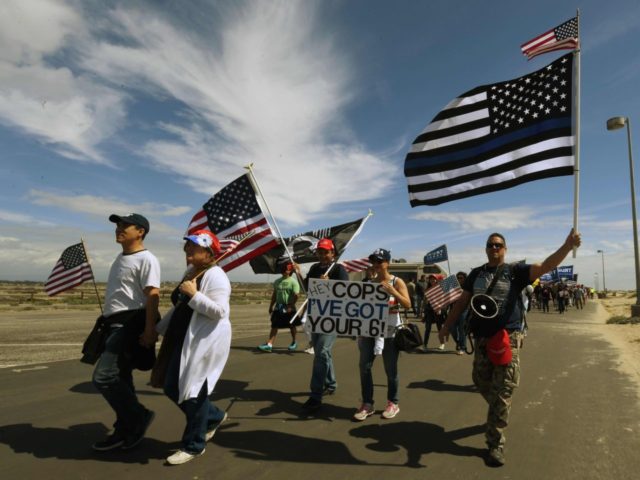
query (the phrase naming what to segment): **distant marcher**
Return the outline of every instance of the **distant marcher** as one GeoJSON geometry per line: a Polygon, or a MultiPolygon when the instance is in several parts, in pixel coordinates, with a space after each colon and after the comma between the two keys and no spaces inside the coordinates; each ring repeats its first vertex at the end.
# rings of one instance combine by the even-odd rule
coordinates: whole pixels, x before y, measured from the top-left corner
{"type": "MultiPolygon", "coordinates": [[[[435,311],[426,297],[427,292],[432,288],[436,287],[437,283],[437,279],[435,275],[432,274],[428,276],[427,282],[427,287],[425,291],[425,297],[423,305],[423,321],[425,325],[425,331],[423,340],[423,344],[425,351],[428,347],[428,343],[433,324],[435,323],[439,331],[443,322],[444,322],[442,313],[440,309],[435,311]]],[[[444,350],[445,346],[444,342],[440,342],[439,350],[444,350]]]]}
{"type": "Polygon", "coordinates": [[[574,303],[576,307],[576,309],[583,309],[584,301],[584,291],[579,284],[578,284],[574,290],[574,303]]]}
{"type": "Polygon", "coordinates": [[[416,290],[415,294],[416,298],[416,305],[415,318],[421,318],[422,314],[422,309],[424,300],[424,296],[427,286],[426,275],[422,275],[416,283],[416,290]]]}
{"type": "Polygon", "coordinates": [[[416,302],[415,298],[416,292],[416,285],[413,277],[410,277],[408,283],[407,281],[406,286],[411,302],[410,306],[415,317],[416,307],[416,302]]]}
{"type": "MultiPolygon", "coordinates": [[[[468,309],[465,309],[458,318],[458,319],[453,326],[452,334],[456,343],[456,350],[458,355],[462,355],[466,352],[467,322],[468,309]]],[[[458,283],[462,286],[465,284],[467,276],[465,272],[460,271],[456,275],[458,283]]]]}
{"type": "Polygon", "coordinates": [[[264,352],[271,352],[277,335],[278,329],[289,329],[291,334],[292,339],[291,343],[288,347],[289,352],[297,350],[296,335],[296,328],[299,322],[290,322],[296,313],[296,304],[300,289],[297,279],[291,276],[294,269],[294,264],[288,261],[281,263],[280,268],[282,276],[275,281],[272,295],[268,311],[271,317],[271,328],[268,341],[264,344],[259,345],[258,349],[264,352]]]}
{"type": "Polygon", "coordinates": [[[485,252],[488,260],[484,265],[473,269],[466,280],[462,294],[451,310],[443,327],[438,334],[442,341],[457,320],[462,311],[467,308],[474,294],[485,294],[489,287],[493,283],[491,295],[498,307],[498,314],[490,329],[481,328],[487,325],[486,320],[480,320],[472,315],[470,327],[476,338],[476,342],[472,376],[474,383],[488,404],[488,411],[485,437],[488,448],[487,465],[500,466],[505,463],[504,451],[505,439],[504,431],[508,424],[512,398],[515,388],[519,385],[520,375],[519,353],[522,341],[524,324],[524,313],[519,299],[523,289],[540,276],[558,266],[571,250],[580,246],[581,240],[580,235],[571,230],[561,247],[539,264],[526,264],[522,263],[506,264],[505,259],[507,247],[505,239],[500,233],[492,233],[487,239],[485,252]],[[502,350],[489,347],[490,338],[496,333],[504,335],[506,330],[510,352],[502,342],[499,346],[502,350]]]}
{"type": "MultiPolygon", "coordinates": [[[[303,404],[302,408],[309,413],[314,412],[321,408],[323,395],[332,395],[338,387],[333,364],[332,351],[336,338],[336,334],[311,333],[311,338],[314,354],[314,358],[310,383],[310,395],[307,401],[303,404]]],[[[319,261],[312,265],[304,281],[305,290],[308,290],[308,283],[310,278],[317,278],[349,281],[348,274],[342,265],[335,261],[336,252],[332,239],[324,238],[318,241],[316,249],[316,255],[319,261]]],[[[295,267],[299,275],[299,268],[296,264],[295,267]]]]}
{"type": "Polygon", "coordinates": [[[119,448],[127,450],[137,446],[143,438],[155,414],[139,402],[135,390],[132,374],[136,346],[151,350],[151,355],[155,354],[154,346],[157,340],[156,325],[159,315],[158,311],[160,279],[160,265],[155,256],[144,247],[144,240],[150,229],[148,220],[140,214],[133,213],[128,215],[110,215],[109,220],[116,224],[115,239],[123,249],[111,266],[106,288],[103,320],[109,331],[104,350],[97,363],[93,375],[92,382],[115,412],[114,432],[105,439],[92,444],[95,451],[107,451],[119,448]]]}
{"type": "MultiPolygon", "coordinates": [[[[398,388],[399,384],[398,369],[398,362],[399,352],[396,348],[393,339],[395,328],[402,323],[400,318],[399,307],[408,308],[410,304],[410,298],[406,286],[401,278],[392,275],[387,271],[391,257],[389,250],[377,249],[368,257],[376,272],[374,282],[379,282],[384,290],[390,295],[390,306],[387,321],[387,327],[384,337],[382,353],[384,367],[387,378],[387,403],[381,417],[385,419],[390,419],[396,416],[399,411],[398,400],[398,388]]],[[[353,416],[354,421],[362,421],[374,413],[374,385],[372,373],[372,368],[375,358],[375,350],[376,338],[370,337],[358,337],[358,345],[360,353],[359,365],[361,385],[362,403],[353,416]]]]}
{"type": "Polygon", "coordinates": [[[548,286],[544,286],[541,291],[541,297],[542,307],[543,313],[549,313],[549,304],[552,295],[551,290],[548,286]]]}
{"type": "Polygon", "coordinates": [[[229,319],[231,286],[226,274],[215,262],[216,255],[220,254],[220,245],[216,236],[209,230],[199,230],[183,238],[187,241],[184,246],[188,268],[185,278],[172,294],[173,307],[156,327],[165,336],[162,343],[168,342],[169,357],[164,380],[164,392],[185,414],[186,424],[181,441],[181,448],[166,459],[168,464],[177,465],[188,462],[205,453],[205,443],[212,438],[218,428],[227,418],[227,414],[212,403],[209,398],[226,364],[230,349],[231,337],[231,325],[229,319]]]}

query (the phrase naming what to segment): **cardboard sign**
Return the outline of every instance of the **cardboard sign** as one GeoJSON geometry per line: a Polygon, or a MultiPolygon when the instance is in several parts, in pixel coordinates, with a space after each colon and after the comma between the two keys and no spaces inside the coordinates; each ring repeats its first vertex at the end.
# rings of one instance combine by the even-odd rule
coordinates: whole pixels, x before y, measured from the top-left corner
{"type": "Polygon", "coordinates": [[[389,304],[389,296],[379,283],[363,282],[355,282],[336,280],[309,279],[307,312],[307,320],[313,333],[333,334],[343,336],[383,337],[385,333],[389,304]]]}

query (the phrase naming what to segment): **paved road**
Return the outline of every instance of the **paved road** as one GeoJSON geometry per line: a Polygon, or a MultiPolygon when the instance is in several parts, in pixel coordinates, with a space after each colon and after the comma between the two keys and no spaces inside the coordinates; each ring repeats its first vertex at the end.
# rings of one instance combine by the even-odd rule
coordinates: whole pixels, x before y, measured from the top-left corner
{"type": "MultiPolygon", "coordinates": [[[[254,350],[265,334],[251,336],[251,328],[238,325],[229,363],[213,397],[216,403],[229,411],[231,421],[221,428],[203,457],[180,467],[164,467],[163,460],[177,444],[184,424],[179,410],[158,391],[146,386],[146,374],[135,377],[142,402],[158,414],[145,439],[135,452],[92,453],[89,445],[108,431],[113,420],[110,410],[89,382],[92,368],[75,360],[0,369],[1,394],[0,427],[0,479],[62,478],[66,479],[191,478],[195,479],[370,478],[399,478],[494,479],[635,479],[640,465],[640,420],[636,390],[630,379],[617,369],[618,355],[602,336],[595,303],[590,303],[585,311],[531,316],[531,330],[522,353],[522,384],[515,397],[507,446],[507,465],[497,470],[484,466],[483,424],[486,411],[482,398],[470,386],[471,357],[437,352],[401,356],[400,415],[389,422],[376,415],[359,424],[349,421],[358,400],[357,350],[353,340],[339,339],[334,350],[339,389],[315,418],[300,417],[300,406],[306,396],[312,357],[303,353],[290,354],[284,350],[288,340],[284,334],[278,340],[283,349],[267,355],[254,350]]],[[[379,359],[375,366],[376,397],[379,409],[385,401],[383,365],[379,359]]],[[[254,333],[263,330],[256,312],[243,315],[247,324],[255,322],[254,333]]]]}

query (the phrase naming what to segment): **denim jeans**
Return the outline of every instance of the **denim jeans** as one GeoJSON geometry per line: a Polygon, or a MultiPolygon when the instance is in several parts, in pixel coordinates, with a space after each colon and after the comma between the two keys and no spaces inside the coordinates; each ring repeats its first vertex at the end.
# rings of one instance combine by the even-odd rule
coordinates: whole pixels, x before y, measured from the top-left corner
{"type": "Polygon", "coordinates": [[[468,312],[465,310],[459,317],[454,325],[452,332],[456,342],[456,348],[459,350],[466,351],[466,344],[465,325],[468,312]]]}
{"type": "Polygon", "coordinates": [[[203,384],[197,398],[190,398],[179,404],[179,374],[181,345],[173,353],[168,365],[165,379],[164,392],[183,412],[186,418],[186,424],[182,438],[182,450],[194,454],[200,454],[205,448],[205,434],[224,418],[225,412],[214,405],[208,398],[207,380],[203,384]]]}
{"type": "Polygon", "coordinates": [[[312,333],[311,338],[312,344],[314,348],[314,357],[311,381],[310,382],[311,397],[317,400],[321,400],[324,389],[335,389],[337,385],[332,359],[332,349],[336,339],[335,335],[312,333]]]}
{"type": "Polygon", "coordinates": [[[93,375],[92,381],[94,385],[107,401],[116,414],[116,420],[114,424],[115,431],[125,435],[134,433],[144,420],[146,409],[138,401],[133,383],[131,363],[122,353],[127,340],[125,329],[121,326],[112,327],[106,341],[105,348],[96,365],[93,375]]]}
{"type": "MultiPolygon", "coordinates": [[[[374,388],[372,372],[372,367],[375,359],[374,350],[375,338],[369,337],[358,337],[358,345],[360,353],[360,359],[359,363],[361,384],[362,402],[373,405],[374,401],[373,396],[374,388]]],[[[399,352],[395,347],[393,338],[385,338],[384,343],[384,348],[382,354],[384,366],[387,377],[387,400],[397,404],[398,402],[398,388],[399,384],[398,365],[399,352]]]]}

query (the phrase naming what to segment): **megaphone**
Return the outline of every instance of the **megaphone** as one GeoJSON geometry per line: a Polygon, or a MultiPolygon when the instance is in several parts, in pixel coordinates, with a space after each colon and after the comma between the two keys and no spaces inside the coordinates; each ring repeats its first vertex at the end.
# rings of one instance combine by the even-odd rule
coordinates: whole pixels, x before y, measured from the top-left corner
{"type": "Polygon", "coordinates": [[[496,317],[498,313],[499,309],[497,304],[495,300],[491,297],[485,294],[477,294],[472,297],[470,304],[473,313],[479,317],[483,319],[492,319],[496,317]]]}

